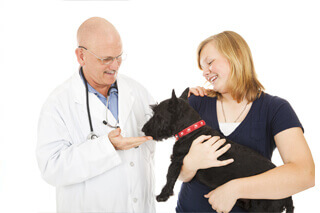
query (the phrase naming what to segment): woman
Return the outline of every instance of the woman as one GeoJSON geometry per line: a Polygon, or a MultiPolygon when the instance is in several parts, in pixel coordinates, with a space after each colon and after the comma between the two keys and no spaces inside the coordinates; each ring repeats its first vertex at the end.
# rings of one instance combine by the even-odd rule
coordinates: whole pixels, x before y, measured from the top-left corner
{"type": "MultiPolygon", "coordinates": [[[[203,141],[209,137],[202,136],[194,141],[188,154],[184,159],[179,178],[183,182],[179,195],[176,212],[243,212],[245,211],[234,205],[238,199],[244,198],[251,199],[279,199],[287,197],[314,186],[315,182],[315,167],[311,153],[303,134],[303,128],[291,106],[286,100],[265,93],[262,85],[257,79],[250,50],[244,39],[235,32],[226,31],[208,38],[201,43],[198,48],[198,66],[203,72],[203,77],[213,85],[213,90],[193,89],[192,93],[200,95],[205,97],[190,96],[189,100],[190,104],[213,129],[217,129],[229,139],[243,145],[250,147],[271,160],[273,149],[278,148],[284,164],[266,172],[255,176],[232,180],[212,191],[207,187],[193,179],[197,170],[214,166],[223,166],[232,162],[232,158],[227,162],[221,162],[217,160],[216,150],[208,148],[203,141]]],[[[224,141],[217,138],[211,138],[222,144],[224,141]]]]}

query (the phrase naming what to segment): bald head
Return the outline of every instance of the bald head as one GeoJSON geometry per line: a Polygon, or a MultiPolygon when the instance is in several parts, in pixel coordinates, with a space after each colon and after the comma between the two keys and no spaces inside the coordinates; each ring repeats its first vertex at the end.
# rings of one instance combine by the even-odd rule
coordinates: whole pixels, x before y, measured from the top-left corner
{"type": "Polygon", "coordinates": [[[118,32],[114,26],[111,23],[104,19],[99,17],[94,17],[88,19],[80,25],[79,30],[78,28],[77,36],[78,46],[83,46],[89,49],[93,50],[100,51],[99,49],[104,48],[108,48],[115,45],[122,45],[120,36],[118,32]]]}
{"type": "Polygon", "coordinates": [[[122,61],[121,54],[122,56],[122,44],[120,36],[118,32],[112,24],[106,20],[98,17],[94,17],[89,19],[82,23],[78,30],[77,35],[78,46],[82,46],[86,48],[76,48],[75,52],[79,63],[83,70],[84,75],[88,83],[100,93],[107,97],[107,93],[109,88],[116,80],[117,75],[122,61]],[[106,64],[102,59],[106,59],[110,57],[114,58],[112,59],[118,58],[110,63],[106,64]]]}

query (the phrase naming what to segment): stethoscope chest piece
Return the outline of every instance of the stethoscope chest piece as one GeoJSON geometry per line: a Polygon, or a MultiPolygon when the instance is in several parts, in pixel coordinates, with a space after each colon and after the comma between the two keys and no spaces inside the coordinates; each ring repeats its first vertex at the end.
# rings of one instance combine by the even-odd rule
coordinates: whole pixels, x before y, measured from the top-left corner
{"type": "Polygon", "coordinates": [[[97,138],[99,137],[95,134],[93,133],[95,132],[89,132],[91,133],[87,136],[87,140],[92,140],[97,138]]]}

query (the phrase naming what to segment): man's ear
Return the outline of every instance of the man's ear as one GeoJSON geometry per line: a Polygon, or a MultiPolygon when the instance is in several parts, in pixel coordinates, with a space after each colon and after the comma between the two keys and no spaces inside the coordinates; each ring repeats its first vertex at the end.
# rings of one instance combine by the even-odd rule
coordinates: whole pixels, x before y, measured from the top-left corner
{"type": "Polygon", "coordinates": [[[183,99],[187,101],[188,100],[189,88],[190,87],[186,88],[179,98],[183,99]]]}
{"type": "Polygon", "coordinates": [[[77,60],[80,65],[80,66],[84,66],[85,64],[83,50],[80,48],[76,48],[75,52],[77,59],[77,60]]]}

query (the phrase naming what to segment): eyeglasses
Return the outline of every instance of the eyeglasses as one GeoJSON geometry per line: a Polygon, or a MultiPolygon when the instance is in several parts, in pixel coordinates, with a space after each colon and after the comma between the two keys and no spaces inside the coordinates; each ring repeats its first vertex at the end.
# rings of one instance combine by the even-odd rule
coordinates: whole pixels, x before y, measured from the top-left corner
{"type": "Polygon", "coordinates": [[[102,62],[100,63],[106,65],[112,64],[111,63],[115,60],[117,60],[118,63],[120,63],[124,60],[126,59],[126,54],[121,53],[119,56],[113,57],[101,58],[99,57],[95,54],[86,48],[87,47],[80,46],[77,47],[80,48],[84,49],[93,55],[102,62]]]}

